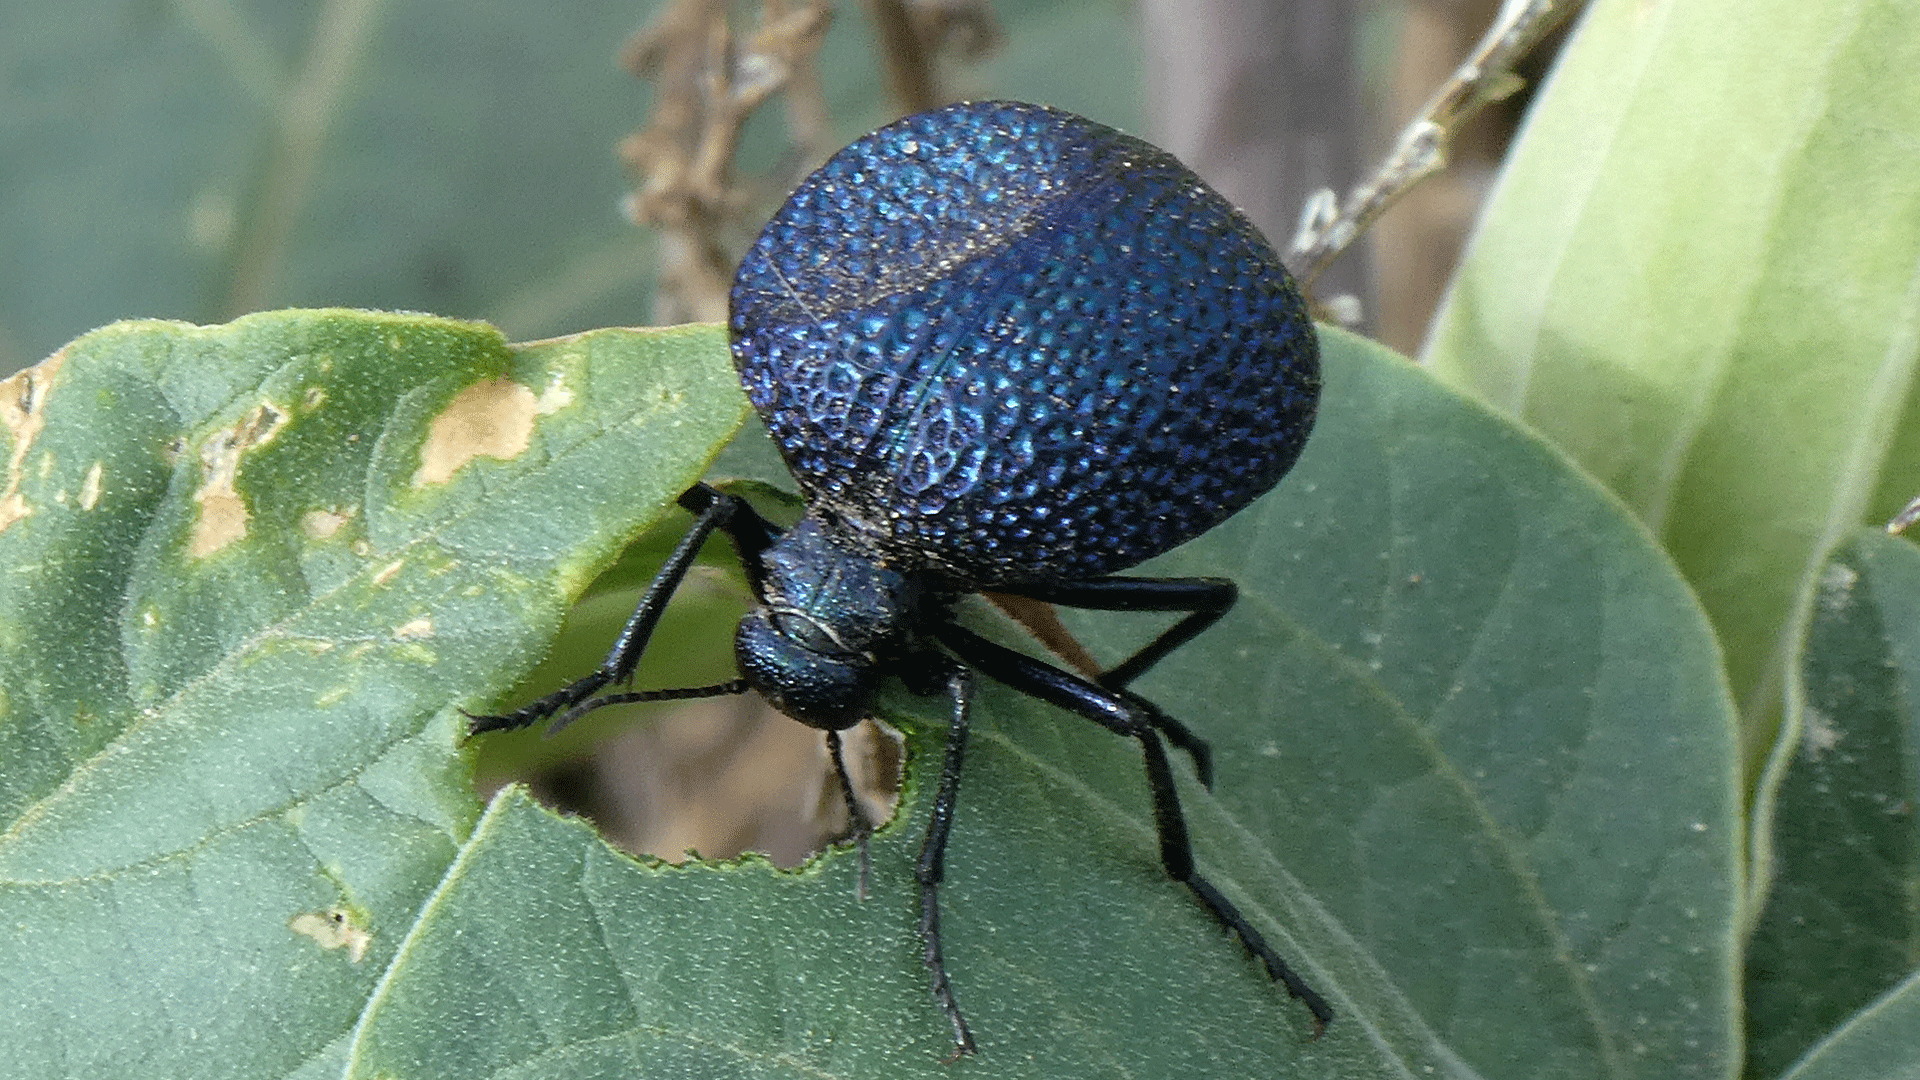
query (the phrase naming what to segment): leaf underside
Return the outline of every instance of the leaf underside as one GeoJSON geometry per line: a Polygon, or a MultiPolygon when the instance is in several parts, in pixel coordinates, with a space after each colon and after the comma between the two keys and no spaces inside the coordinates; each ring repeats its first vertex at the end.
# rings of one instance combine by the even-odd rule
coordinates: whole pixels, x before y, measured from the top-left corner
{"type": "Polygon", "coordinates": [[[1662,541],[1713,618],[1743,715],[1750,776],[1772,747],[1793,653],[1829,550],[1861,523],[1885,520],[1920,489],[1920,195],[1920,79],[1920,8],[1903,0],[1603,0],[1591,6],[1529,117],[1435,322],[1423,359],[1442,377],[1534,425],[1625,501],[1662,541]]]}

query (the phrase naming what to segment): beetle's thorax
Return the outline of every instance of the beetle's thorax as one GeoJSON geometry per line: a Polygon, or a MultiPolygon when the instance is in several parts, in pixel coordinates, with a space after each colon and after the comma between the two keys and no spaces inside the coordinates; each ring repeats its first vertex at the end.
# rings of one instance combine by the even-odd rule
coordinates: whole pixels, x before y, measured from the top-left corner
{"type": "Polygon", "coordinates": [[[786,714],[812,726],[833,730],[849,727],[869,714],[884,673],[884,661],[906,650],[911,629],[921,619],[925,588],[917,575],[899,573],[847,541],[831,522],[810,513],[762,554],[761,606],[743,618],[734,642],[742,676],[786,714]]]}
{"type": "Polygon", "coordinates": [[[846,536],[841,527],[811,513],[784,534],[762,556],[764,571],[761,602],[771,612],[803,619],[818,627],[842,652],[880,654],[918,620],[922,589],[918,577],[891,569],[846,536]]]}

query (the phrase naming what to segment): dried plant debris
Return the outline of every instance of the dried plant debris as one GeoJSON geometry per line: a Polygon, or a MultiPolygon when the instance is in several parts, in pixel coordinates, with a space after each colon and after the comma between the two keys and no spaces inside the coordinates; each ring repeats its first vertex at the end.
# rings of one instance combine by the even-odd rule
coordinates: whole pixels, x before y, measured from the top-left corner
{"type": "MultiPolygon", "coordinates": [[[[751,207],[780,198],[835,147],[816,61],[834,11],[829,0],[763,0],[750,18],[740,17],[741,4],[722,0],[673,0],[623,50],[623,66],[655,87],[653,111],[645,127],[622,143],[621,156],[640,183],[626,202],[628,218],[659,233],[661,266],[653,319],[660,324],[724,320],[731,270],[750,235],[751,207]],[[775,175],[742,178],[733,163],[740,132],[753,113],[777,94],[783,102],[790,151],[775,175]],[[735,27],[751,24],[751,33],[737,33],[735,27]]],[[[902,112],[920,111],[946,99],[937,74],[939,58],[978,59],[997,45],[1002,35],[986,0],[869,0],[865,7],[876,25],[887,83],[902,112]]]]}
{"type": "Polygon", "coordinates": [[[889,90],[903,112],[920,112],[947,102],[938,78],[937,61],[942,54],[950,54],[966,60],[977,60],[996,47],[1002,36],[985,0],[867,0],[867,9],[876,26],[889,90]]]}
{"type": "MultiPolygon", "coordinates": [[[[661,274],[653,317],[658,324],[724,320],[738,233],[744,241],[743,216],[755,193],[736,174],[733,159],[739,135],[749,116],[776,93],[785,90],[790,134],[799,161],[811,162],[828,148],[824,104],[814,64],[832,15],[828,0],[764,0],[751,35],[737,37],[726,0],[674,0],[622,50],[624,66],[655,86],[653,112],[645,128],[623,141],[620,154],[641,183],[627,200],[626,213],[636,223],[657,229],[661,236],[661,274]]],[[[792,177],[781,176],[773,189],[785,189],[792,177]]]]}

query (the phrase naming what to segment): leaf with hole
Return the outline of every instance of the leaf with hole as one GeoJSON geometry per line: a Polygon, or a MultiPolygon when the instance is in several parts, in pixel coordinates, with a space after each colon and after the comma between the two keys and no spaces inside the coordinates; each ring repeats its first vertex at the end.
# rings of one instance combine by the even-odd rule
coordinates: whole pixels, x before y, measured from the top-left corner
{"type": "Polygon", "coordinates": [[[511,348],[491,328],[424,317],[324,311],[263,314],[220,327],[125,322],[90,334],[0,386],[8,438],[0,558],[0,916],[13,931],[0,939],[0,1048],[12,1075],[269,1075],[291,1071],[344,1041],[425,900],[468,838],[477,810],[457,748],[460,706],[490,701],[558,625],[568,600],[686,485],[739,422],[746,405],[725,366],[685,362],[725,351],[717,328],[602,332],[511,348]]]}
{"type": "MultiPolygon", "coordinates": [[[[0,1021],[5,1058],[29,1075],[576,1075],[947,1076],[948,1036],[919,968],[912,874],[944,712],[939,702],[892,700],[912,755],[901,817],[876,838],[874,899],[854,900],[852,860],[835,854],[785,873],[758,859],[670,867],[632,860],[510,790],[476,816],[453,705],[490,706],[555,631],[561,609],[697,475],[743,411],[717,328],[607,333],[513,348],[482,329],[420,318],[285,312],[208,330],[138,323],[82,339],[27,392],[33,428],[10,476],[31,511],[0,533],[7,769],[0,868],[0,991],[21,1005],[0,1021]]],[[[1623,509],[1547,447],[1374,346],[1328,330],[1326,412],[1294,476],[1242,515],[1142,572],[1227,574],[1245,590],[1237,609],[1140,686],[1216,743],[1218,793],[1182,779],[1201,865],[1340,1011],[1325,1038],[1159,867],[1137,747],[996,687],[983,694],[944,891],[950,969],[982,1043],[978,1066],[1007,1076],[1714,1076],[1734,1060],[1733,915],[1740,834],[1732,714],[1704,618],[1677,576],[1623,509]]],[[[1068,616],[1109,658],[1151,635],[1152,619],[1068,616]]],[[[1018,638],[985,608],[968,616],[1018,638]]]]}

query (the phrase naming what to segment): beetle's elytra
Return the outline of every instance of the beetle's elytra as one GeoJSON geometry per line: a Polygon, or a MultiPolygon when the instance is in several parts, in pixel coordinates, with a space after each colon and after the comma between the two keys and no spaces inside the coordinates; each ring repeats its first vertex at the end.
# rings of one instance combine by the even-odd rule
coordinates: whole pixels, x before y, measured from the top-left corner
{"type": "Polygon", "coordinates": [[[900,567],[939,572],[961,583],[993,586],[1099,576],[1128,568],[1210,528],[1273,486],[1301,452],[1320,392],[1316,340],[1301,299],[1273,251],[1248,220],[1165,151],[1077,116],[1026,104],[965,104],[907,118],[854,142],[805,181],[769,223],[740,266],[732,293],[730,332],[740,376],[811,506],[831,513],[844,533],[900,567]]]}

